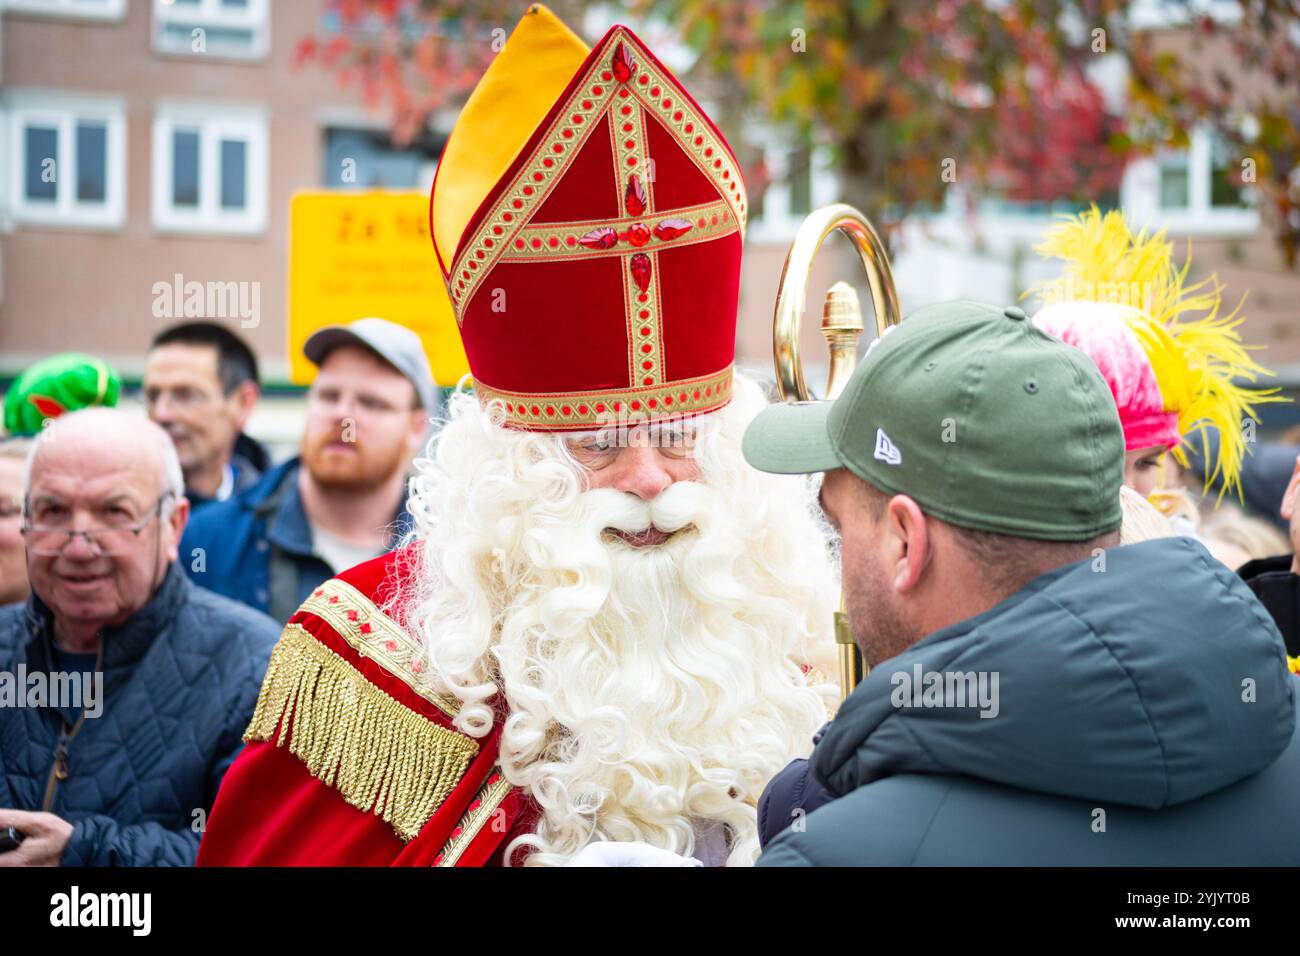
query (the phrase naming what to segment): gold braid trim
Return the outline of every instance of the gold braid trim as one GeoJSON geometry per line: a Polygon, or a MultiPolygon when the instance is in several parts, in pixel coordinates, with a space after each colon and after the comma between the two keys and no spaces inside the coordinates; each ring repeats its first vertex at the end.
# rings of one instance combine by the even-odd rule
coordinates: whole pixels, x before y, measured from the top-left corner
{"type": "Polygon", "coordinates": [[[442,851],[431,864],[435,867],[453,867],[490,819],[494,818],[497,810],[513,787],[503,776],[499,767],[494,767],[487,780],[480,789],[453,831],[442,851]]]}
{"type": "Polygon", "coordinates": [[[479,745],[473,739],[440,726],[388,695],[303,627],[294,623],[287,624],[272,654],[252,720],[243,739],[289,744],[289,749],[315,777],[336,790],[353,806],[383,818],[405,842],[413,839],[462,778],[479,745]]]}

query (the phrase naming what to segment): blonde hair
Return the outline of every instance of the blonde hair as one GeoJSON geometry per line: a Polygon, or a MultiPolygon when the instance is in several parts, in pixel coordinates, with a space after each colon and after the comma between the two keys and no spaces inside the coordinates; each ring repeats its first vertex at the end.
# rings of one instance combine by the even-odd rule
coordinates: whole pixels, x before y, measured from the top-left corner
{"type": "MultiPolygon", "coordinates": [[[[1235,550],[1244,555],[1246,561],[1286,554],[1291,551],[1291,545],[1285,535],[1271,524],[1257,517],[1247,515],[1234,505],[1228,505],[1208,516],[1203,523],[1200,533],[1208,548],[1219,557],[1223,549],[1235,550]]],[[[1246,563],[1240,560],[1235,566],[1246,563]]],[[[1228,565],[1234,562],[1224,560],[1228,565]]]]}
{"type": "Polygon", "coordinates": [[[1120,495],[1123,518],[1120,530],[1120,546],[1175,536],[1176,532],[1169,519],[1139,493],[1128,486],[1121,486],[1120,495]]]}

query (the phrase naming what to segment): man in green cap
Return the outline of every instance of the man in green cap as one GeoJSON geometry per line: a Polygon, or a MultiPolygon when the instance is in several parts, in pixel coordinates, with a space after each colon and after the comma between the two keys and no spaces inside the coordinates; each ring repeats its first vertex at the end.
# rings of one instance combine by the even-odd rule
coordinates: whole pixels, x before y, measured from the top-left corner
{"type": "Polygon", "coordinates": [[[781,473],[825,473],[820,502],[839,534],[849,626],[871,672],[821,733],[810,762],[796,762],[775,778],[760,802],[760,829],[769,843],[759,865],[1203,865],[1300,863],[1300,816],[1267,811],[1300,802],[1295,682],[1287,673],[1280,635],[1247,587],[1191,538],[1169,538],[1118,548],[1125,441],[1111,393],[1088,356],[1038,330],[1019,309],[956,301],[919,310],[873,346],[836,402],[772,406],[745,433],[744,455],[758,469],[781,473]]]}

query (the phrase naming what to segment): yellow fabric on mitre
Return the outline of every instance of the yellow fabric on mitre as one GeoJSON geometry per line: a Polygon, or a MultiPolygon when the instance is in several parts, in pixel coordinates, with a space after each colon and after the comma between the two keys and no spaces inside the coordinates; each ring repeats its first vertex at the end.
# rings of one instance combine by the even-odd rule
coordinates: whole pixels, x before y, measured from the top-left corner
{"type": "Polygon", "coordinates": [[[457,120],[440,160],[430,213],[433,236],[444,271],[450,268],[457,244],[474,213],[510,165],[589,54],[589,47],[543,4],[534,4],[528,9],[471,94],[457,120]]]}

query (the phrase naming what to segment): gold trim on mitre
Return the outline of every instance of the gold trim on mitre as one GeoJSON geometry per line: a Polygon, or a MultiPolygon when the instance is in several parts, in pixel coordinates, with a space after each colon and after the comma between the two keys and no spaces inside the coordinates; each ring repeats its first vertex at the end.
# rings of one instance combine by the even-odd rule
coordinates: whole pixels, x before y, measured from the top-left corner
{"type": "Polygon", "coordinates": [[[711,375],[648,386],[551,393],[522,393],[498,389],[476,380],[475,390],[482,405],[499,401],[505,414],[504,425],[534,431],[578,431],[625,427],[630,428],[653,421],[656,425],[672,421],[678,417],[701,415],[721,407],[732,397],[733,366],[729,365],[720,372],[711,375]]]}
{"type": "Polygon", "coordinates": [[[543,4],[533,4],[503,45],[462,109],[438,164],[439,189],[434,189],[430,212],[433,240],[444,272],[448,271],[460,238],[480,204],[503,175],[588,55],[589,47],[543,4]]]}
{"type": "MultiPolygon", "coordinates": [[[[568,171],[571,157],[578,155],[607,113],[620,130],[626,125],[641,129],[641,135],[615,136],[614,155],[623,171],[646,170],[644,117],[654,116],[703,176],[712,181],[726,207],[719,235],[738,231],[744,239],[747,217],[747,197],[740,168],[721,134],[671,73],[655,64],[649,50],[625,27],[615,26],[601,42],[602,51],[611,55],[624,46],[632,60],[633,76],[627,81],[612,79],[611,64],[602,57],[592,61],[527,156],[472,231],[456,235],[460,248],[439,249],[439,253],[456,256],[447,274],[447,286],[458,325],[463,325],[468,305],[499,260],[531,245],[531,236],[520,250],[521,231],[531,225],[532,216],[541,208],[568,171]]],[[[557,244],[540,244],[531,260],[542,261],[568,257],[567,238],[561,246],[560,235],[577,223],[551,224],[557,244]]],[[[644,250],[648,255],[677,240],[649,238],[644,250]]],[[[683,216],[690,210],[650,207],[651,215],[683,216]]],[[[623,256],[633,251],[626,242],[619,247],[623,256]]],[[[709,215],[707,226],[719,226],[709,215]]],[[[564,86],[554,93],[557,103],[564,86]]],[[[435,181],[435,205],[440,185],[435,181]]],[[[490,185],[483,198],[498,184],[490,185]]]]}
{"type": "Polygon", "coordinates": [[[273,651],[252,719],[242,739],[286,745],[314,777],[336,790],[352,806],[380,817],[405,841],[413,839],[460,782],[480,746],[472,738],[443,727],[391,697],[299,624],[288,623],[273,651]]]}

